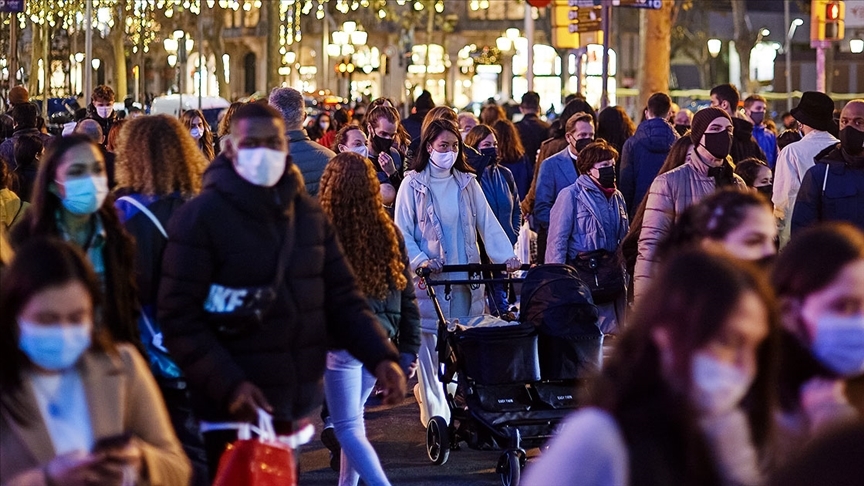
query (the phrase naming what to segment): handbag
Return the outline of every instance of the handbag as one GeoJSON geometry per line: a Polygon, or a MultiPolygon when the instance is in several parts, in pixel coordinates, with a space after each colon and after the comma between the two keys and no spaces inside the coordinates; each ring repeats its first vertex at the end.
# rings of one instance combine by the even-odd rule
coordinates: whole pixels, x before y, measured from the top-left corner
{"type": "Polygon", "coordinates": [[[272,416],[259,409],[259,423],[257,427],[247,424],[225,424],[225,427],[214,427],[210,429],[223,428],[239,428],[238,440],[226,448],[220,459],[213,486],[297,486],[297,470],[293,448],[279,440],[273,427],[272,416]],[[257,438],[250,437],[253,431],[258,434],[257,438]]]}
{"type": "Polygon", "coordinates": [[[612,302],[626,292],[626,279],[621,257],[618,252],[613,252],[603,249],[579,252],[576,258],[567,263],[574,268],[582,281],[588,286],[595,304],[600,304],[612,302]]]}

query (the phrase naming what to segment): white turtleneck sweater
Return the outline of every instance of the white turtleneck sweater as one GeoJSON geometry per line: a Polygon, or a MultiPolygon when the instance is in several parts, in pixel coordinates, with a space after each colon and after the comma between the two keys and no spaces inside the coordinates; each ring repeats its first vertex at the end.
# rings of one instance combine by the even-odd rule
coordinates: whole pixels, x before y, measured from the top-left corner
{"type": "MultiPolygon", "coordinates": [[[[435,212],[439,219],[443,230],[442,251],[446,265],[468,264],[468,260],[465,245],[465,240],[460,219],[459,196],[459,185],[451,170],[441,170],[431,163],[429,165],[430,175],[429,184],[432,196],[432,201],[435,212]]],[[[452,289],[450,305],[450,317],[458,317],[470,315],[471,299],[471,292],[466,286],[457,286],[452,289]]]]}

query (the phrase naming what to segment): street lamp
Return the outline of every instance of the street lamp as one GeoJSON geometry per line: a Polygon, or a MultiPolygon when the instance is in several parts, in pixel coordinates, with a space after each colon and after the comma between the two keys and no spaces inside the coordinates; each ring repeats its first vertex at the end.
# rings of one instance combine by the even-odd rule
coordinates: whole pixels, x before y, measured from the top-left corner
{"type": "Polygon", "coordinates": [[[795,18],[790,24],[785,41],[784,48],[786,71],[787,111],[791,111],[792,107],[792,85],[791,62],[791,42],[798,27],[803,25],[804,21],[800,18],[795,18]]]}
{"type": "Polygon", "coordinates": [[[355,21],[347,21],[342,24],[342,29],[331,33],[332,43],[327,45],[326,52],[329,58],[338,58],[341,60],[334,68],[338,76],[343,77],[347,77],[348,83],[348,98],[351,98],[351,76],[355,70],[355,66],[351,59],[357,50],[356,47],[365,46],[368,39],[368,35],[355,21]]]}
{"type": "Polygon", "coordinates": [[[850,47],[850,51],[855,54],[859,54],[864,52],[864,40],[860,39],[851,39],[849,43],[850,47]]]}
{"type": "Polygon", "coordinates": [[[721,51],[722,47],[722,42],[720,39],[712,38],[707,41],[707,45],[709,53],[712,58],[716,58],[721,51]]]}

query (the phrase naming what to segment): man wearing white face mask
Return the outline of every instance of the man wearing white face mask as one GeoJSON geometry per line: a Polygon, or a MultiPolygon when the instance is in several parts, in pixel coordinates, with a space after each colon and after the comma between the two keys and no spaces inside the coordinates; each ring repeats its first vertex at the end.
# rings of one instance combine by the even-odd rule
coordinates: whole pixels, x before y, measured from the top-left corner
{"type": "Polygon", "coordinates": [[[98,122],[102,129],[103,138],[100,143],[104,148],[107,143],[107,136],[113,123],[118,119],[113,107],[115,100],[115,94],[111,87],[104,85],[99,85],[93,91],[91,97],[91,103],[87,108],[87,117],[98,122]]]}
{"type": "MultiPolygon", "coordinates": [[[[308,417],[324,399],[321,384],[328,345],[347,350],[376,374],[388,404],[402,397],[406,382],[398,364],[399,354],[384,334],[367,305],[342,254],[333,229],[317,203],[305,192],[300,172],[289,157],[281,113],[266,105],[251,103],[238,108],[231,122],[231,131],[224,150],[206,169],[202,194],[178,208],[167,230],[169,238],[164,254],[158,301],[158,318],[163,327],[165,341],[190,383],[193,411],[205,424],[253,420],[259,408],[273,414],[276,431],[280,436],[295,434],[309,424],[308,417]]],[[[221,454],[237,434],[221,432],[203,434],[213,475],[221,454]]]]}

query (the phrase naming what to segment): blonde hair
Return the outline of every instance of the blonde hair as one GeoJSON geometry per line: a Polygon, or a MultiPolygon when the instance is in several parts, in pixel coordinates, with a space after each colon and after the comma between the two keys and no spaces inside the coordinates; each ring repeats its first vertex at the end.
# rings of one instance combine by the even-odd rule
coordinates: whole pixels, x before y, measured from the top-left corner
{"type": "Polygon", "coordinates": [[[404,274],[405,269],[400,242],[395,225],[383,207],[378,180],[374,169],[369,161],[356,153],[344,152],[334,157],[327,165],[322,176],[318,198],[323,210],[333,223],[347,259],[357,278],[359,288],[367,297],[380,300],[385,299],[391,290],[404,290],[409,283],[404,274]]]}
{"type": "Polygon", "coordinates": [[[205,158],[195,141],[177,118],[166,115],[153,115],[130,120],[121,130],[118,142],[118,150],[116,162],[116,179],[119,187],[126,188],[138,193],[150,195],[165,195],[179,192],[185,197],[193,196],[201,191],[202,175],[207,163],[205,158]]]}

